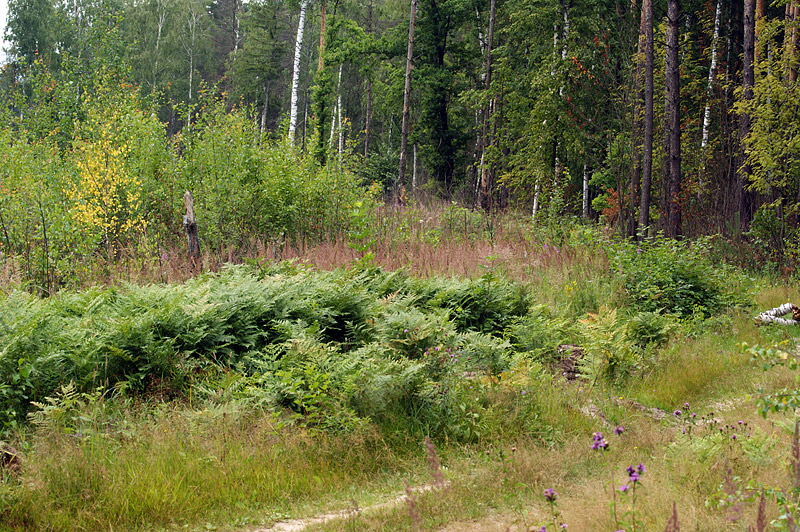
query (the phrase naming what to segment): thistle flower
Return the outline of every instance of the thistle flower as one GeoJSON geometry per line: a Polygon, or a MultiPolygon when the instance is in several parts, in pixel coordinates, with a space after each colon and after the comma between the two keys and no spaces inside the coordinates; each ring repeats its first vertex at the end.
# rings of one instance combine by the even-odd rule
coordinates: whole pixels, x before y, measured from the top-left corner
{"type": "Polygon", "coordinates": [[[609,444],[607,440],[603,436],[602,432],[597,432],[593,434],[593,442],[590,448],[593,450],[603,450],[607,449],[609,444]]]}
{"type": "Polygon", "coordinates": [[[620,435],[624,433],[624,427],[622,426],[617,426],[614,430],[614,434],[616,435],[620,435]]]}
{"type": "Polygon", "coordinates": [[[629,486],[627,485],[623,485],[618,488],[618,491],[625,493],[629,490],[629,486]]]}
{"type": "Polygon", "coordinates": [[[558,494],[552,488],[548,488],[544,490],[544,496],[547,502],[549,503],[553,503],[556,501],[557,497],[558,494]]]}
{"type": "Polygon", "coordinates": [[[678,417],[682,415],[682,411],[680,410],[675,410],[673,413],[674,416],[678,417]]]}

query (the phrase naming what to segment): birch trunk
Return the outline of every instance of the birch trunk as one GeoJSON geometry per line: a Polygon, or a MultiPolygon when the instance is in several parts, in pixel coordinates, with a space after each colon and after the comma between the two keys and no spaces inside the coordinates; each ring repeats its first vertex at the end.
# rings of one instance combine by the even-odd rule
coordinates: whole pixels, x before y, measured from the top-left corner
{"type": "Polygon", "coordinates": [[[410,22],[408,44],[405,78],[403,113],[401,136],[401,143],[399,167],[398,180],[395,193],[398,198],[400,197],[400,188],[405,185],[406,162],[407,156],[407,145],[410,117],[411,75],[413,56],[414,31],[416,12],[416,8],[417,0],[411,0],[410,22]]]}
{"type": "Polygon", "coordinates": [[[160,45],[163,29],[166,19],[166,3],[161,1],[156,3],[157,13],[157,34],[154,57],[154,65],[152,79],[152,91],[155,92],[157,84],[157,77],[159,69],[160,45]]]}
{"type": "Polygon", "coordinates": [[[721,21],[721,16],[722,0],[717,0],[716,7],[714,30],[712,41],[710,64],[709,72],[707,80],[707,87],[706,94],[707,100],[704,111],[701,146],[701,150],[705,149],[708,143],[711,114],[710,103],[713,96],[713,88],[715,72],[717,67],[717,45],[719,36],[721,21]]]}
{"type": "Polygon", "coordinates": [[[301,57],[302,45],[307,4],[309,0],[302,0],[300,7],[300,14],[297,33],[295,50],[291,92],[290,115],[289,130],[288,135],[290,143],[294,143],[295,134],[297,125],[298,98],[299,80],[301,57]]]}

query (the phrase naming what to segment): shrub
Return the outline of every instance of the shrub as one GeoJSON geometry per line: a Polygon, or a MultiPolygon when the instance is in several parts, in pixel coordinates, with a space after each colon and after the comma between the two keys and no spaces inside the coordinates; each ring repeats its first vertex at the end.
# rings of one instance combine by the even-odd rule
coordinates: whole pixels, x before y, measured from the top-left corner
{"type": "Polygon", "coordinates": [[[708,241],[701,239],[690,244],[660,238],[639,244],[623,241],[616,242],[612,248],[612,264],[619,276],[627,298],[636,310],[648,312],[671,313],[683,318],[698,314],[708,317],[730,306],[747,303],[747,296],[736,293],[741,284],[740,280],[730,268],[714,264],[708,258],[708,241]]]}

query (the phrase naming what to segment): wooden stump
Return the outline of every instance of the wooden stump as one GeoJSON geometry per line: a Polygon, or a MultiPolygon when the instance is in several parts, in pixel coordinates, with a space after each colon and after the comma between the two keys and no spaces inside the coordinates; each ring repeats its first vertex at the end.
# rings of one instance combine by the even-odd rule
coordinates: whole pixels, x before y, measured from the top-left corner
{"type": "Polygon", "coordinates": [[[193,198],[191,193],[188,189],[184,195],[184,204],[186,209],[186,213],[183,218],[183,224],[186,231],[188,243],[188,252],[193,268],[197,268],[199,263],[200,253],[200,246],[198,234],[198,230],[193,205],[193,198]]]}

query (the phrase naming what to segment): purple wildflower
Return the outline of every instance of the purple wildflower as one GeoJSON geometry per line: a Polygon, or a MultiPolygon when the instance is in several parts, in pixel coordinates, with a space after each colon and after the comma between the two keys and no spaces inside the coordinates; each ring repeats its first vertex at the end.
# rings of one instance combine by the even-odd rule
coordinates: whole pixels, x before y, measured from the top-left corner
{"type": "Polygon", "coordinates": [[[673,413],[673,415],[677,417],[682,415],[682,411],[680,410],[675,410],[673,413]]]}
{"type": "Polygon", "coordinates": [[[629,476],[634,474],[636,471],[637,470],[633,467],[635,466],[629,466],[626,468],[626,472],[627,472],[629,476]]]}
{"type": "Polygon", "coordinates": [[[544,490],[544,496],[547,502],[552,503],[556,501],[557,497],[557,492],[555,492],[552,488],[548,488],[544,490]]]}
{"type": "Polygon", "coordinates": [[[631,483],[635,483],[639,481],[640,477],[639,473],[635,472],[631,474],[630,473],[629,480],[631,483]]]}
{"type": "Polygon", "coordinates": [[[591,446],[591,450],[603,450],[607,449],[609,444],[607,440],[603,436],[602,432],[597,432],[593,434],[593,442],[591,446]]]}
{"type": "Polygon", "coordinates": [[[627,485],[623,485],[618,488],[618,489],[621,493],[625,493],[629,490],[629,486],[627,485]]]}
{"type": "Polygon", "coordinates": [[[640,476],[641,475],[645,474],[646,470],[645,465],[644,467],[643,463],[639,463],[636,468],[636,469],[640,476]]]}
{"type": "Polygon", "coordinates": [[[614,434],[616,435],[620,435],[624,433],[624,427],[622,426],[617,426],[614,430],[614,434]]]}

